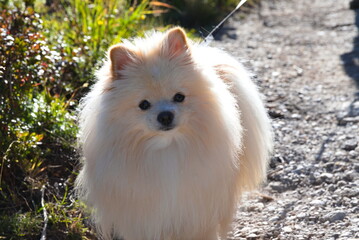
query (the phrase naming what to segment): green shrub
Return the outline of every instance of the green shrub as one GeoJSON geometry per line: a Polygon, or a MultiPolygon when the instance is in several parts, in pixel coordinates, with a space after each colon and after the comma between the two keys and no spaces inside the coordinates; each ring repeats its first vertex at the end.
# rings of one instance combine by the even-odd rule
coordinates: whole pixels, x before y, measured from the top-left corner
{"type": "MultiPolygon", "coordinates": [[[[70,59],[66,54],[49,45],[47,39],[43,34],[42,19],[30,7],[25,10],[13,9],[2,10],[0,18],[0,141],[0,217],[0,238],[13,239],[38,239],[42,225],[42,212],[40,208],[40,189],[42,185],[48,185],[48,191],[45,197],[50,214],[63,214],[65,211],[53,211],[57,205],[56,198],[64,198],[61,205],[66,207],[67,215],[63,215],[62,219],[69,218],[71,212],[77,216],[77,229],[62,222],[50,222],[48,235],[57,237],[61,231],[64,240],[68,234],[79,240],[87,229],[82,227],[82,219],[78,205],[68,199],[69,195],[63,196],[67,184],[71,187],[74,169],[78,159],[74,146],[76,135],[78,131],[73,111],[77,101],[72,98],[77,89],[72,89],[72,82],[66,80],[72,75],[71,69],[76,65],[65,59],[70,59]]],[[[61,217],[56,215],[52,219],[61,217]]]]}
{"type": "MultiPolygon", "coordinates": [[[[40,16],[29,9],[25,11],[13,10],[3,10],[0,17],[1,26],[0,31],[0,135],[0,181],[1,195],[5,201],[11,200],[15,204],[22,200],[13,192],[24,185],[24,179],[34,179],[45,170],[48,164],[54,164],[59,158],[50,158],[54,149],[59,148],[73,154],[72,144],[77,132],[74,118],[68,108],[73,103],[71,99],[67,99],[59,94],[63,88],[60,78],[64,70],[62,65],[56,64],[62,59],[61,55],[54,51],[49,47],[45,38],[40,32],[42,29],[40,16]]],[[[46,181],[46,176],[42,176],[42,181],[46,181]]]]}

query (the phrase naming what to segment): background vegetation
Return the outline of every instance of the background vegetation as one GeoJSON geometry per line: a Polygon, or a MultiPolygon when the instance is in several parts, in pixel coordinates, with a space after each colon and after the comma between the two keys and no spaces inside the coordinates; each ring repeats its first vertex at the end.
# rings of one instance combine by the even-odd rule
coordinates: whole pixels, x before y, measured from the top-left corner
{"type": "Polygon", "coordinates": [[[76,137],[78,129],[76,122],[76,109],[79,99],[86,93],[93,82],[93,73],[100,65],[105,51],[110,45],[135,35],[140,35],[146,30],[154,28],[165,29],[170,25],[179,24],[190,28],[207,27],[217,22],[238,3],[234,0],[184,0],[153,1],[119,0],[50,0],[42,1],[28,0],[20,1],[0,0],[0,239],[39,239],[45,232],[48,239],[96,239],[96,233],[89,227],[85,207],[74,198],[72,185],[77,174],[79,157],[76,150],[76,137]]]}

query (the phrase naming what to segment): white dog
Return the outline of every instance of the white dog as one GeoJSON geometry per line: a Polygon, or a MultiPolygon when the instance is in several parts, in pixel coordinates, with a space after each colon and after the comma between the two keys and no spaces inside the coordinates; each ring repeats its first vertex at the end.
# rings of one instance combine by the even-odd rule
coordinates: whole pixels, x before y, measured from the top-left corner
{"type": "Polygon", "coordinates": [[[269,120],[259,93],[242,65],[223,51],[191,42],[181,28],[174,28],[164,33],[154,33],[147,37],[125,42],[110,48],[107,61],[97,75],[98,80],[82,103],[80,118],[80,141],[84,158],[83,167],[77,179],[77,187],[81,196],[93,209],[93,219],[103,238],[122,237],[126,240],[214,240],[226,236],[241,192],[253,189],[265,179],[268,157],[272,147],[272,133],[269,120]]]}

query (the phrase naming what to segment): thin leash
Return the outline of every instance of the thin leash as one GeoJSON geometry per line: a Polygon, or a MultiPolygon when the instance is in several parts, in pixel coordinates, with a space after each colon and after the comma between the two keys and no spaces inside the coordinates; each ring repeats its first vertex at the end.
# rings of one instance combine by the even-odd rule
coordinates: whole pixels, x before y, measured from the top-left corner
{"type": "Polygon", "coordinates": [[[205,36],[204,42],[209,42],[214,39],[213,35],[228,19],[229,18],[248,0],[241,0],[234,10],[231,11],[221,22],[217,25],[216,26],[207,36],[206,38],[205,36]]]}

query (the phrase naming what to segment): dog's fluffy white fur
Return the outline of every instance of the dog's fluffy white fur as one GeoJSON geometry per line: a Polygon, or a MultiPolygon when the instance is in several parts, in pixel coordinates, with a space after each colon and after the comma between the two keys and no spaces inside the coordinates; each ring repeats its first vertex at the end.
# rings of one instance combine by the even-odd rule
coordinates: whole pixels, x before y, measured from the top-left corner
{"type": "Polygon", "coordinates": [[[272,133],[269,120],[258,90],[241,64],[221,50],[194,43],[187,39],[183,30],[179,28],[173,28],[164,33],[153,33],[144,38],[139,38],[111,47],[108,54],[108,59],[97,73],[98,80],[88,95],[83,99],[80,114],[80,144],[84,159],[82,168],[76,182],[79,194],[93,209],[94,222],[103,238],[122,237],[126,240],[212,240],[225,237],[232,219],[238,199],[243,191],[255,189],[265,178],[268,157],[272,147],[272,133]],[[162,111],[171,111],[174,116],[172,130],[162,131],[157,115],[162,111]],[[149,109],[141,110],[138,103],[146,99],[150,105],[149,109]],[[174,102],[173,97],[176,93],[181,93],[185,98],[183,102],[174,102]]]}

